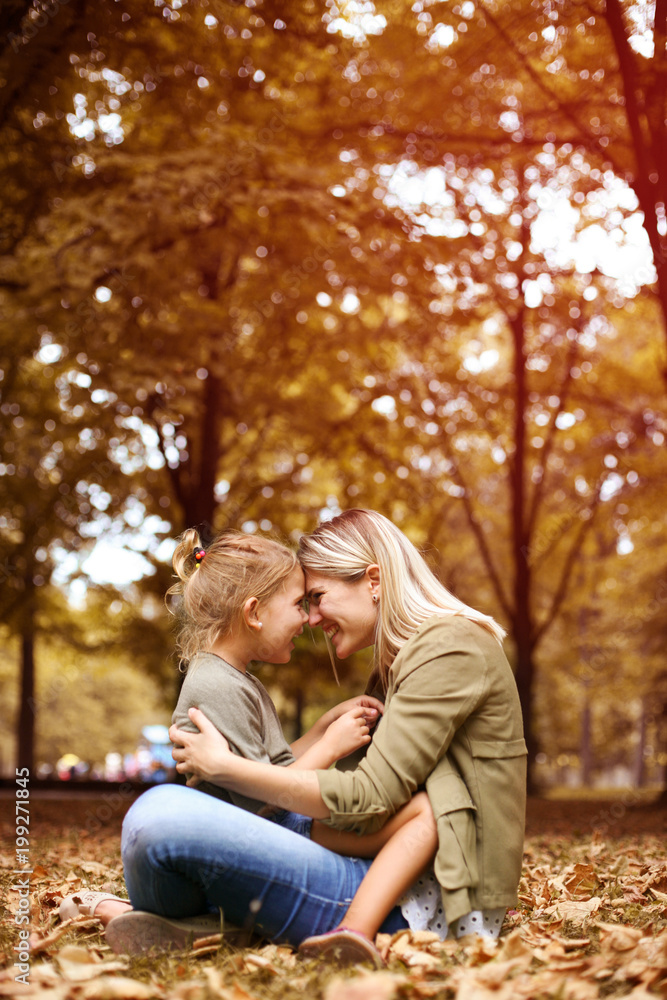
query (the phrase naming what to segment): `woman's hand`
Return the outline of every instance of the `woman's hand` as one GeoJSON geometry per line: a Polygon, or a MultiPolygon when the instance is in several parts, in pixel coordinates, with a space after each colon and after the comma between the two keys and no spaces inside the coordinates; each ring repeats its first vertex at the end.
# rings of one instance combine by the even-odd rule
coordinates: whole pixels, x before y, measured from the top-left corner
{"type": "Polygon", "coordinates": [[[224,768],[225,758],[233,757],[226,739],[198,708],[190,708],[188,715],[199,731],[195,733],[179,729],[173,724],[169,731],[169,739],[175,744],[172,754],[178,773],[188,773],[187,786],[195,786],[205,780],[219,782],[224,768]]]}
{"type": "Polygon", "coordinates": [[[328,818],[329,811],[322,798],[317,777],[314,772],[248,760],[230,751],[228,742],[199,709],[191,708],[187,714],[199,731],[194,733],[171,726],[169,736],[175,746],[172,752],[178,772],[190,774],[187,785],[193,785],[202,780],[207,780],[225,788],[283,808],[297,810],[318,819],[328,818]]]}

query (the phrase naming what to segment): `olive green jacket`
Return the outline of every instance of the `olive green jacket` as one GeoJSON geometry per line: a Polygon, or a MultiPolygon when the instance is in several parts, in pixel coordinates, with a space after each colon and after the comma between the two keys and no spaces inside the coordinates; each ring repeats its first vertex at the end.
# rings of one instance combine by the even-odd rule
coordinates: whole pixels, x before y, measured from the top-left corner
{"type": "Polygon", "coordinates": [[[460,617],[433,617],[422,624],[397,655],[389,673],[384,715],[363,760],[354,771],[317,771],[322,796],[330,811],[330,825],[363,833],[374,832],[424,784],[436,818],[439,843],[434,870],[442,889],[443,907],[449,924],[471,910],[514,906],[521,872],[525,815],[526,753],[519,700],[512,671],[499,643],[483,627],[460,617]]]}

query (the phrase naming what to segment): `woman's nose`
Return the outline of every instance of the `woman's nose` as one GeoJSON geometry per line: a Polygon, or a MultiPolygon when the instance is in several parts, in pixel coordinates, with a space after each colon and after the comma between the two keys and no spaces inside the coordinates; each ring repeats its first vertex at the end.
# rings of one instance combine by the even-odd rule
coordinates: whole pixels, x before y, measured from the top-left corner
{"type": "Polygon", "coordinates": [[[311,603],[309,607],[308,622],[311,627],[319,624],[323,620],[323,616],[320,614],[319,607],[311,603]]]}

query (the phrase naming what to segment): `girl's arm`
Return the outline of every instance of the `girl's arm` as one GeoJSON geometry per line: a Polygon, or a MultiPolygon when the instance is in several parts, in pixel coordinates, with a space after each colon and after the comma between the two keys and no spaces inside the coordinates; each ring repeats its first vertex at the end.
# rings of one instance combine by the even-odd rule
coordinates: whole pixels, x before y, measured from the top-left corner
{"type": "MultiPolygon", "coordinates": [[[[342,716],[355,708],[364,708],[367,721],[370,728],[379,721],[384,710],[384,704],[376,698],[368,695],[361,695],[343,702],[335,706],[322,715],[312,727],[302,736],[291,744],[292,751],[296,759],[301,763],[301,758],[304,753],[319,742],[327,732],[330,726],[342,716]]],[[[311,767],[321,766],[328,767],[333,761],[329,760],[329,764],[304,764],[304,766],[311,767]]],[[[335,756],[334,760],[340,759],[335,756]]]]}
{"type": "Polygon", "coordinates": [[[191,708],[187,714],[200,731],[194,734],[171,726],[170,739],[177,745],[172,752],[178,773],[192,773],[195,777],[188,779],[188,784],[196,785],[201,780],[211,781],[230,790],[247,794],[250,788],[254,797],[279,807],[321,819],[327,818],[329,813],[323,802],[315,772],[251,761],[232,754],[225,739],[199,709],[191,708]]]}
{"type": "Polygon", "coordinates": [[[370,726],[376,723],[377,711],[364,707],[356,707],[342,715],[329,725],[322,737],[299,756],[297,760],[287,767],[303,769],[326,769],[337,761],[370,742],[370,726]],[[368,715],[372,711],[372,720],[369,724],[368,715]]]}

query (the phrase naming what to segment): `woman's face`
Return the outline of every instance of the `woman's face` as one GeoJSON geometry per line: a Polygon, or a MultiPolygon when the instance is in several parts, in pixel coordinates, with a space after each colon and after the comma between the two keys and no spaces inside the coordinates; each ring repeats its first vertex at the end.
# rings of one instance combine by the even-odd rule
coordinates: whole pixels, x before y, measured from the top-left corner
{"type": "Polygon", "coordinates": [[[367,575],[355,582],[347,582],[320,574],[307,572],[306,577],[306,591],[310,606],[309,623],[312,627],[320,626],[329,637],[339,659],[344,659],[353,653],[372,645],[375,640],[375,632],[378,610],[373,600],[373,586],[367,575]]]}
{"type": "Polygon", "coordinates": [[[304,608],[305,587],[303,571],[298,565],[270,598],[261,601],[257,608],[257,617],[263,626],[257,637],[257,654],[254,658],[271,663],[287,663],[294,648],[293,638],[302,633],[304,625],[308,619],[308,615],[304,608]]]}

